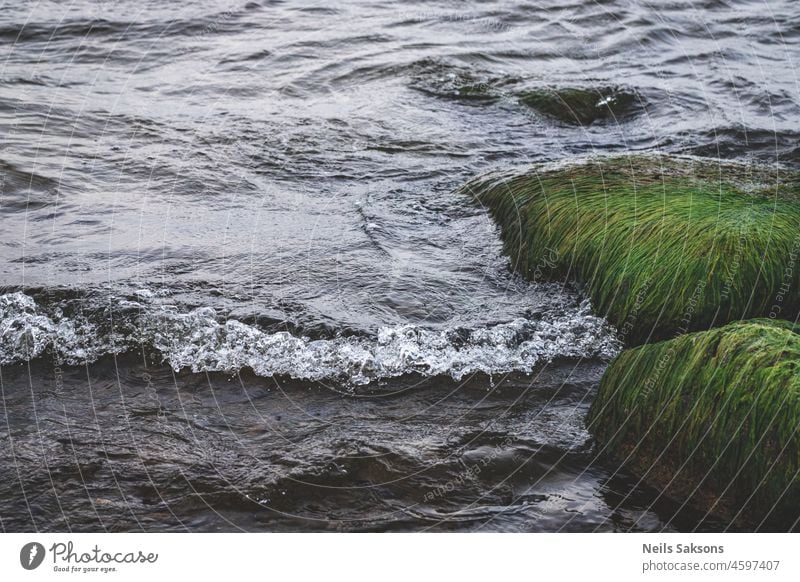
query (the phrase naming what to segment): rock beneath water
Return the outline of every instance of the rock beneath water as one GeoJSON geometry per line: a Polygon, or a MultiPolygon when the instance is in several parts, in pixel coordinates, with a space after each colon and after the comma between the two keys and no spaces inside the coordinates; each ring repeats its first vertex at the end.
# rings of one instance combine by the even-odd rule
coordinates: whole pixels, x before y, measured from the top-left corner
{"type": "Polygon", "coordinates": [[[608,120],[619,121],[644,110],[644,100],[636,91],[617,87],[598,87],[596,88],[542,88],[521,93],[519,98],[521,103],[538,112],[566,124],[584,126],[600,121],[608,120]]]}
{"type": "Polygon", "coordinates": [[[516,83],[517,79],[509,76],[493,75],[454,65],[434,60],[426,59],[415,64],[409,86],[413,89],[438,98],[483,104],[496,102],[505,95],[504,89],[516,83]]]}
{"type": "Polygon", "coordinates": [[[525,173],[484,177],[466,185],[465,190],[486,206],[498,225],[513,268],[535,281],[575,280],[585,288],[596,311],[615,325],[627,346],[669,337],[679,333],[708,328],[744,318],[766,316],[793,319],[800,309],[800,174],[766,167],[689,158],[633,156],[587,160],[579,163],[537,166],[525,173]]]}
{"type": "Polygon", "coordinates": [[[624,462],[645,480],[667,494],[750,527],[787,531],[800,519],[800,338],[798,325],[777,320],[754,319],[625,351],[608,367],[586,422],[607,453],[624,462]]]}

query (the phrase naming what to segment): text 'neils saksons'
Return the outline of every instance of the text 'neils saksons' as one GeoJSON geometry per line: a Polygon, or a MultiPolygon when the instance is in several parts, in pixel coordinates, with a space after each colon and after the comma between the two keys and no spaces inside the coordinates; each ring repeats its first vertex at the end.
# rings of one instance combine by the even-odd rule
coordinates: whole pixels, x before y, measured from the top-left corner
{"type": "Polygon", "coordinates": [[[696,553],[716,553],[720,554],[724,553],[724,547],[721,545],[707,545],[685,544],[674,544],[660,543],[658,544],[643,544],[643,553],[650,554],[648,553],[668,554],[675,553],[679,554],[696,553]]]}

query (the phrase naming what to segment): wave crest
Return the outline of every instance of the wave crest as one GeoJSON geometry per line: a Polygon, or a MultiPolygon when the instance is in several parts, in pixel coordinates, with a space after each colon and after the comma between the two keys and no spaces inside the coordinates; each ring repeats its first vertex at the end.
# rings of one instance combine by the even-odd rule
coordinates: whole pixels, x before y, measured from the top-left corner
{"type": "Polygon", "coordinates": [[[376,336],[357,336],[316,339],[296,336],[288,332],[269,332],[234,319],[220,320],[213,308],[201,307],[184,313],[173,307],[126,301],[118,304],[129,319],[120,316],[114,326],[80,317],[66,317],[58,310],[46,315],[30,297],[21,293],[0,295],[0,364],[6,365],[39,357],[49,350],[62,362],[71,365],[85,364],[105,355],[123,352],[146,345],[155,349],[175,371],[188,369],[194,372],[234,372],[247,368],[262,377],[285,376],[305,380],[336,380],[361,385],[377,380],[412,374],[449,376],[457,380],[474,373],[531,372],[536,366],[557,358],[611,358],[619,352],[620,345],[606,321],[592,314],[588,301],[554,314],[541,314],[536,320],[522,318],[486,327],[431,330],[414,324],[380,328],[376,336]]]}

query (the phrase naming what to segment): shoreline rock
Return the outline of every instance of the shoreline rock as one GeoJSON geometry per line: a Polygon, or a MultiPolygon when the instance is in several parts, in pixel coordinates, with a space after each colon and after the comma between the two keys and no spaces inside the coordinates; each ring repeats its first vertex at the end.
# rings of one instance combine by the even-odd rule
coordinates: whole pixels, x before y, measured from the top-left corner
{"type": "Polygon", "coordinates": [[[787,170],[693,158],[635,156],[590,159],[577,164],[541,165],[521,174],[482,177],[466,185],[464,189],[489,211],[499,227],[511,267],[535,282],[574,281],[585,288],[597,313],[608,318],[627,345],[636,345],[743,319],[766,316],[791,319],[800,314],[800,174],[787,170]]]}
{"type": "Polygon", "coordinates": [[[800,512],[800,324],[759,318],[624,351],[607,368],[586,423],[607,453],[669,497],[684,499],[695,506],[753,529],[783,531],[797,526],[800,512]]]}
{"type": "Polygon", "coordinates": [[[695,158],[631,156],[588,159],[579,163],[540,165],[527,172],[483,177],[468,184],[464,189],[486,207],[498,225],[512,267],[532,281],[577,282],[590,297],[595,311],[616,326],[627,348],[611,362],[603,377],[586,424],[601,446],[601,453],[617,460],[664,494],[748,529],[786,531],[800,525],[800,324],[795,324],[800,313],[800,173],[776,168],[695,158]]]}

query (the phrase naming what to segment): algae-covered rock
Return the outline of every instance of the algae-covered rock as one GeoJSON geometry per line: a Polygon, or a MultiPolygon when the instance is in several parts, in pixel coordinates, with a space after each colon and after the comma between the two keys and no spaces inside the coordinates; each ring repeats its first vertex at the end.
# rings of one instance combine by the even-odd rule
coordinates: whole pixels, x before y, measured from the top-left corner
{"type": "Polygon", "coordinates": [[[566,124],[585,126],[601,120],[614,120],[619,121],[644,109],[644,99],[633,90],[617,87],[567,88],[546,88],[524,91],[519,97],[522,104],[538,112],[566,124]]]}
{"type": "Polygon", "coordinates": [[[486,207],[500,227],[505,249],[514,268],[535,281],[575,280],[585,288],[596,311],[615,325],[626,344],[631,345],[753,317],[795,318],[800,308],[800,178],[796,172],[692,158],[634,157],[602,158],[569,165],[542,165],[522,174],[482,177],[464,188],[486,207]]]}
{"type": "Polygon", "coordinates": [[[669,494],[757,529],[786,529],[794,526],[800,517],[800,334],[800,326],[781,321],[755,319],[624,351],[612,363],[605,374],[588,418],[589,427],[609,454],[626,463],[644,479],[669,494]]]}

